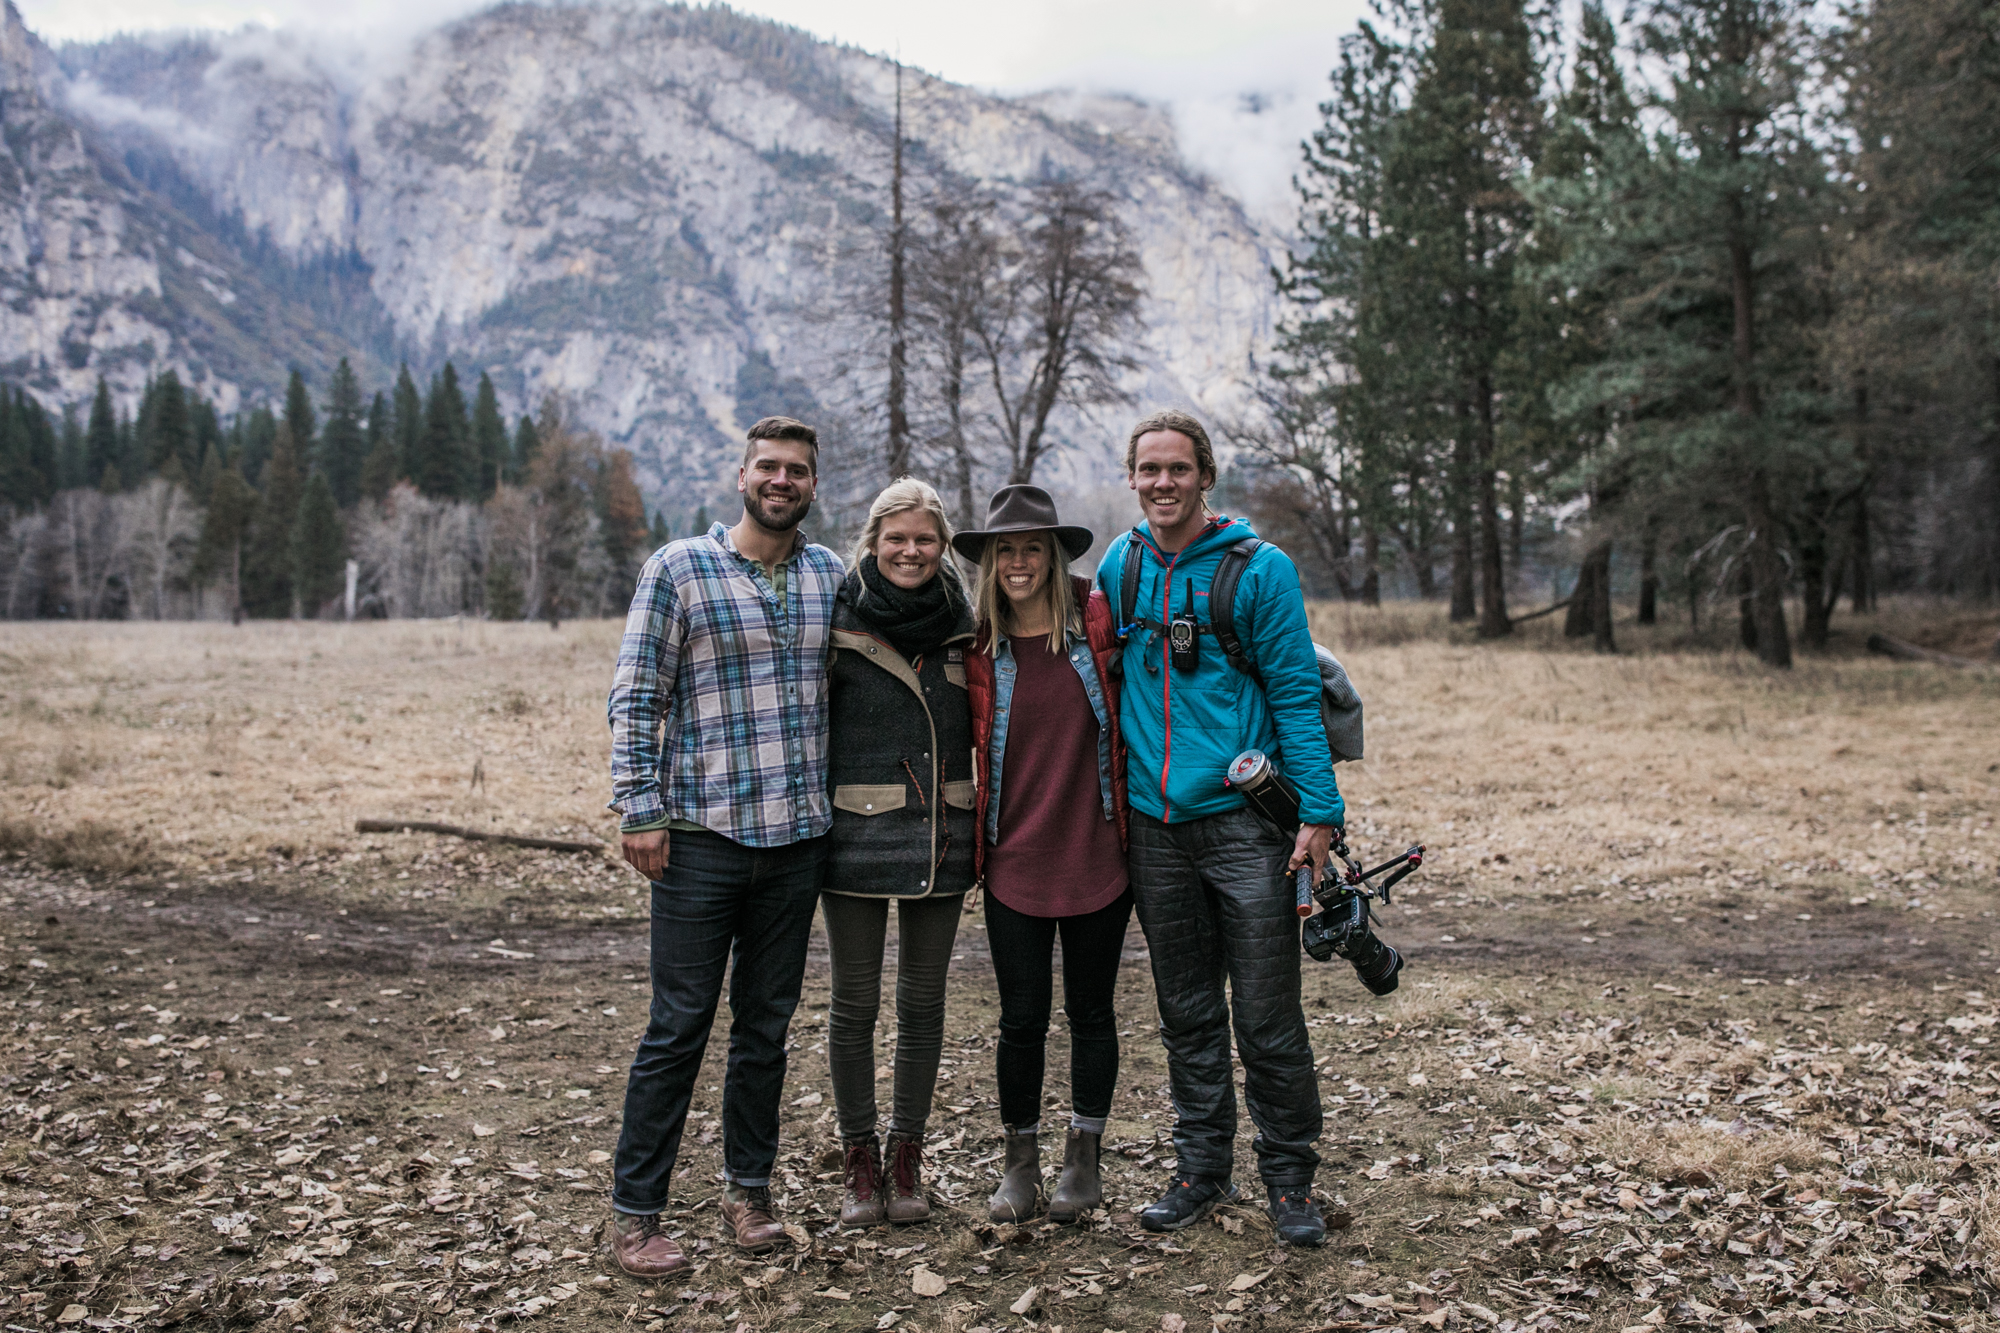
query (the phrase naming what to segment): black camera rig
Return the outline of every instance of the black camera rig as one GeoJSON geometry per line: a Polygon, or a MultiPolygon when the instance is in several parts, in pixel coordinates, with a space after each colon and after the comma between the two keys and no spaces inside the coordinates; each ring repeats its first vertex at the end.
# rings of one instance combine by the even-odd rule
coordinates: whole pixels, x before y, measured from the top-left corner
{"type": "MultiPolygon", "coordinates": [[[[1373,934],[1371,900],[1389,905],[1394,885],[1422,866],[1426,848],[1421,843],[1368,870],[1353,857],[1340,828],[1335,826],[1331,851],[1341,865],[1337,871],[1330,861],[1315,889],[1310,864],[1296,871],[1297,911],[1303,917],[1302,948],[1319,962],[1339,956],[1353,964],[1362,983],[1377,996],[1395,991],[1403,961],[1399,952],[1373,934]],[[1369,882],[1386,874],[1379,884],[1369,882]]],[[[1236,757],[1225,778],[1225,785],[1241,792],[1249,803],[1284,829],[1296,830],[1301,824],[1298,791],[1262,752],[1251,750],[1236,757]]]]}

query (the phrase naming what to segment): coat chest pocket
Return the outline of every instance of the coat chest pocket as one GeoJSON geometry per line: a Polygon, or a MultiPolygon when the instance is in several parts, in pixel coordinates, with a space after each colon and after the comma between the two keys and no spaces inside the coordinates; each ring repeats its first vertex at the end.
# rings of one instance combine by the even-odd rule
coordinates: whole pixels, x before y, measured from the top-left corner
{"type": "Polygon", "coordinates": [[[904,808],[906,797],[906,786],[902,784],[857,784],[836,786],[833,793],[833,805],[836,810],[867,816],[879,814],[904,808]]]}
{"type": "Polygon", "coordinates": [[[944,675],[947,683],[962,688],[968,688],[966,668],[962,663],[958,664],[947,663],[944,668],[944,675]]]}
{"type": "Polygon", "coordinates": [[[974,808],[976,791],[975,781],[969,780],[946,781],[942,785],[943,800],[947,806],[962,810],[970,810],[974,808]]]}

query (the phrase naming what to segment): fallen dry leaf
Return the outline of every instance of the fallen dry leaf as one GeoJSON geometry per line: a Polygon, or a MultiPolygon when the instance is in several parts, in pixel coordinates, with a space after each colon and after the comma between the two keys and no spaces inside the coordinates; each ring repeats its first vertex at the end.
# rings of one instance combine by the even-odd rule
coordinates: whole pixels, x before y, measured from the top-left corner
{"type": "Polygon", "coordinates": [[[1246,1291],[1255,1287],[1268,1278],[1273,1270],[1268,1268],[1255,1273],[1245,1272],[1237,1274],[1227,1286],[1227,1290],[1234,1292],[1246,1291]]]}
{"type": "Polygon", "coordinates": [[[911,1288],[920,1297],[933,1298],[944,1294],[948,1288],[948,1282],[944,1277],[931,1271],[927,1267],[919,1266],[911,1276],[911,1288]]]}
{"type": "Polygon", "coordinates": [[[1026,1315],[1035,1305],[1042,1293],[1042,1288],[1037,1285],[1030,1285],[1018,1299],[1009,1306],[1010,1312],[1019,1315],[1026,1315]]]}

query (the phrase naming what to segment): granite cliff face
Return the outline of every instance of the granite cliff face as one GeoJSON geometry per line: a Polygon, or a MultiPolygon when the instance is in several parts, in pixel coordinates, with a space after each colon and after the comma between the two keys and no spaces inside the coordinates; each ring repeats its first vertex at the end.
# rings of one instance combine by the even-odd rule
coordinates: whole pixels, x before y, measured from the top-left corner
{"type": "MultiPolygon", "coordinates": [[[[0,184],[0,279],[15,289],[0,321],[0,362],[51,399],[76,398],[101,369],[128,392],[153,369],[174,363],[203,385],[264,395],[295,361],[317,376],[344,351],[379,373],[397,358],[490,370],[513,411],[564,390],[610,439],[634,449],[652,489],[713,481],[743,418],[805,387],[832,420],[855,398],[856,322],[841,316],[880,264],[879,221],[886,204],[896,71],[884,61],[726,10],[602,4],[501,6],[431,33],[395,55],[317,50],[287,33],[125,40],[43,51],[8,7],[3,60],[12,178],[0,184]]],[[[1270,326],[1269,248],[1234,201],[1181,165],[1164,118],[1139,103],[1064,95],[1008,100],[905,72],[906,139],[918,180],[954,176],[1007,187],[1060,173],[1113,191],[1145,259],[1149,294],[1130,387],[1136,396],[1226,406],[1270,326]]]]}

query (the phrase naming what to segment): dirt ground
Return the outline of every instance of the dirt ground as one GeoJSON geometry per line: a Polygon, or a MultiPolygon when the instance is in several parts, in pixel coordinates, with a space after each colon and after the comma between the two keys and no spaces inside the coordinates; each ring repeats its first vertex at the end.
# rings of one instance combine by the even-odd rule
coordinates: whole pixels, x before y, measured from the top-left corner
{"type": "MultiPolygon", "coordinates": [[[[794,1244],[765,1261],[738,1258],[716,1234],[721,1041],[700,1087],[672,1220],[699,1261],[683,1278],[649,1286],[620,1275],[601,1249],[623,1078],[647,1005],[642,883],[612,859],[352,831],[357,817],[427,818],[557,837],[608,839],[603,703],[616,625],[5,626],[0,648],[0,1324],[13,1333],[54,1327],[471,1330],[529,1321],[540,1328],[887,1330],[1585,1329],[1995,1327],[2000,1161],[1993,914],[2000,882],[2000,674],[1832,655],[1773,676],[1736,654],[1647,648],[1612,659],[1566,650],[1552,636],[1476,649],[1396,618],[1323,608],[1317,622],[1368,698],[1370,760],[1342,768],[1357,852],[1378,856],[1422,840],[1432,853],[1380,924],[1410,961],[1397,995],[1371,998],[1344,963],[1304,965],[1327,1116],[1319,1194],[1339,1229],[1314,1253],[1274,1248],[1242,1125],[1239,1208],[1165,1240],[1133,1223],[1171,1169],[1170,1112],[1142,936],[1134,926],[1120,988],[1125,1051],[1106,1155],[1108,1210],[1080,1229],[992,1227],[983,1217],[1001,1146],[991,1078],[996,1001],[978,912],[964,921],[928,1165],[937,1219],[910,1229],[841,1233],[824,1047],[824,947],[815,952],[794,1043],[778,1195],[794,1244]]],[[[1052,1034],[1050,1119],[1065,1102],[1066,1044],[1052,1034]]]]}

